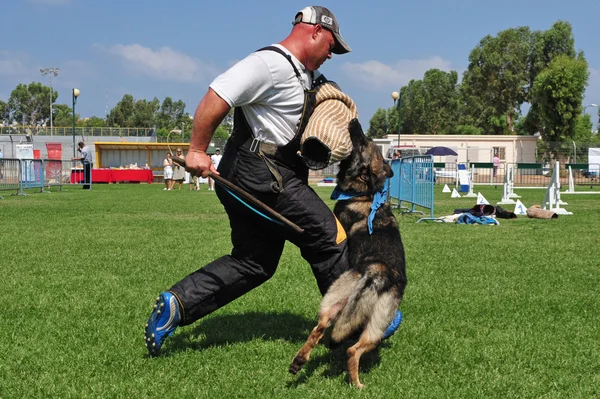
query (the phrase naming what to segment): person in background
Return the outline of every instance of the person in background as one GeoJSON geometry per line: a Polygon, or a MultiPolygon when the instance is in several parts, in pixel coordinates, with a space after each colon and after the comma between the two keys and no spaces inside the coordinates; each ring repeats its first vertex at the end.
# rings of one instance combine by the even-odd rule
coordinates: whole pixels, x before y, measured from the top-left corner
{"type": "Polygon", "coordinates": [[[199,190],[199,181],[197,176],[193,176],[188,172],[186,172],[186,178],[188,181],[189,185],[189,189],[190,191],[195,190],[199,190]]]}
{"type": "Polygon", "coordinates": [[[497,153],[494,153],[493,162],[493,177],[496,177],[497,173],[500,163],[500,159],[497,153]]]}
{"type": "Polygon", "coordinates": [[[72,158],[72,160],[80,160],[82,163],[84,171],[84,180],[83,189],[87,189],[87,190],[91,189],[92,170],[93,164],[91,150],[89,146],[85,146],[84,142],[79,142],[77,151],[81,154],[79,158],[72,158]]]}
{"type": "Polygon", "coordinates": [[[172,170],[173,163],[171,158],[171,154],[169,151],[166,155],[166,157],[163,162],[164,171],[163,178],[164,178],[165,188],[162,190],[171,190],[172,181],[173,175],[173,168],[172,170]]]}
{"type": "MultiPolygon", "coordinates": [[[[174,162],[173,169],[173,176],[171,184],[171,189],[173,189],[175,185],[175,183],[179,183],[179,185],[178,189],[180,190],[182,187],[183,183],[185,179],[185,168],[175,163],[174,162]]],[[[182,149],[183,148],[177,148],[175,156],[179,158],[184,159],[184,155],[182,149]]]]}
{"type": "MultiPolygon", "coordinates": [[[[216,153],[211,156],[211,160],[214,165],[215,169],[218,169],[219,164],[222,158],[222,156],[219,148],[216,148],[215,152],[216,153]]],[[[209,177],[209,191],[214,191],[214,184],[215,184],[213,179],[209,177]]]]}

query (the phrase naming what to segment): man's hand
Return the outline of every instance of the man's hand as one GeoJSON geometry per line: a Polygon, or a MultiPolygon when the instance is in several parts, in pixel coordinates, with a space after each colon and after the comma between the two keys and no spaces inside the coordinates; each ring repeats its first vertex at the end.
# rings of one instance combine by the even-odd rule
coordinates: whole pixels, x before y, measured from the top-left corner
{"type": "Polygon", "coordinates": [[[196,150],[189,150],[185,158],[186,166],[186,170],[193,176],[200,176],[204,178],[208,177],[208,173],[211,172],[217,175],[219,175],[210,158],[204,151],[196,150]]]}

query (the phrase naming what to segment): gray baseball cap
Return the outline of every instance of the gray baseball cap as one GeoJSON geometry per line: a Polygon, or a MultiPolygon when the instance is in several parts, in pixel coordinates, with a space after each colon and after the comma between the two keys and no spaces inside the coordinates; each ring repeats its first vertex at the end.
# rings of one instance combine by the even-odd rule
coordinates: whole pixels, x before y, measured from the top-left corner
{"type": "Polygon", "coordinates": [[[304,8],[297,13],[293,22],[293,26],[299,23],[305,23],[315,25],[319,24],[333,33],[336,43],[336,44],[332,52],[336,54],[343,54],[353,51],[341,35],[339,25],[337,20],[333,13],[327,8],[319,6],[310,6],[304,8]]]}

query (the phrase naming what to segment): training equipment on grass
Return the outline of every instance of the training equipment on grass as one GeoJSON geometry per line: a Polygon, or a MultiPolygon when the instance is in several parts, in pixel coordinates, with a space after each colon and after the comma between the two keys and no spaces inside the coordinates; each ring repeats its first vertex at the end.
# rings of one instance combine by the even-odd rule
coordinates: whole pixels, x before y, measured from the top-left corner
{"type": "Polygon", "coordinates": [[[451,198],[461,198],[461,196],[456,189],[457,188],[453,188],[452,191],[451,198]]]}
{"type": "Polygon", "coordinates": [[[551,179],[550,183],[548,186],[542,206],[542,209],[551,211],[559,215],[572,215],[573,213],[568,211],[560,206],[569,204],[561,200],[560,195],[561,195],[560,188],[560,162],[556,161],[553,173],[551,179]]]}
{"type": "Polygon", "coordinates": [[[520,196],[514,193],[514,165],[507,164],[505,168],[505,180],[503,186],[503,196],[501,200],[498,204],[515,204],[514,198],[521,198],[520,196]]]}
{"type": "Polygon", "coordinates": [[[489,205],[489,203],[485,197],[479,192],[478,192],[477,196],[477,200],[476,204],[479,205],[489,205]]]}
{"type": "Polygon", "coordinates": [[[520,200],[517,200],[515,207],[514,212],[516,215],[526,215],[527,213],[527,209],[524,205],[520,200]]]}
{"type": "Polygon", "coordinates": [[[450,193],[451,191],[448,186],[449,185],[445,184],[443,189],[442,192],[443,193],[450,193]]]}

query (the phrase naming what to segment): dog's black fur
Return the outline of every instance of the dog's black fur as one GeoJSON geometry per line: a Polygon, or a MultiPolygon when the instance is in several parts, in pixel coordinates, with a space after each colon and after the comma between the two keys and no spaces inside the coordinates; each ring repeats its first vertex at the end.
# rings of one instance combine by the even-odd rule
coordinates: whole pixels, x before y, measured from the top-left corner
{"type": "Polygon", "coordinates": [[[370,213],[374,194],[382,189],[387,178],[393,176],[391,169],[385,162],[378,146],[365,136],[357,119],[350,122],[349,129],[354,149],[347,159],[341,162],[337,180],[338,187],[344,192],[359,195],[350,200],[338,201],[333,211],[347,234],[349,253],[350,269],[339,277],[328,290],[321,303],[318,325],[313,329],[306,342],[296,355],[290,367],[290,372],[296,374],[308,360],[311,352],[329,326],[334,325],[331,335],[332,342],[340,342],[357,332],[361,335],[355,345],[348,348],[348,370],[352,384],[362,389],[358,374],[358,368],[361,355],[376,348],[394,317],[402,299],[407,282],[404,250],[396,218],[387,203],[377,210],[373,223],[373,233],[369,234],[367,221],[370,213]]]}

